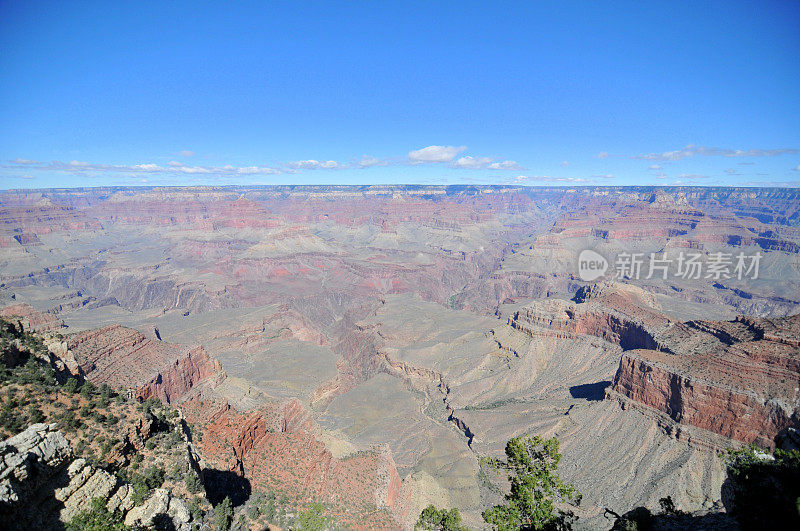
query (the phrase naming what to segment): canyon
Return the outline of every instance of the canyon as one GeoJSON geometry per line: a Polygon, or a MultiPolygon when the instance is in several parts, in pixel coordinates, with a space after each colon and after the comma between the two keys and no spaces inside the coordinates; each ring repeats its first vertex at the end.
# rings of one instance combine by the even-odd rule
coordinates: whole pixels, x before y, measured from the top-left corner
{"type": "MultiPolygon", "coordinates": [[[[247,481],[249,492],[274,492],[300,508],[318,500],[338,525],[356,528],[409,528],[427,504],[459,508],[469,528],[482,528],[481,511],[502,499],[485,467],[485,458],[501,456],[506,440],[525,433],[559,438],[562,451],[561,474],[584,494],[576,527],[608,530],[607,507],[620,514],[642,505],[654,508],[667,495],[684,511],[719,510],[726,473],[721,451],[753,443],[772,451],[800,421],[800,189],[599,187],[545,188],[470,186],[256,186],[252,187],[101,188],[0,191],[0,315],[44,336],[54,365],[69,374],[112,387],[138,401],[156,399],[177,409],[189,428],[199,467],[247,481]],[[653,255],[672,264],[664,273],[616,274],[620,257],[653,255]],[[732,267],[724,274],[683,275],[674,267],[688,254],[698,254],[706,269],[716,256],[727,256],[732,267]],[[609,269],[600,279],[581,280],[577,255],[587,248],[608,259],[609,269]],[[758,272],[738,275],[732,268],[738,255],[760,258],[758,272]]],[[[57,437],[55,429],[42,425],[27,437],[57,437]]]]}

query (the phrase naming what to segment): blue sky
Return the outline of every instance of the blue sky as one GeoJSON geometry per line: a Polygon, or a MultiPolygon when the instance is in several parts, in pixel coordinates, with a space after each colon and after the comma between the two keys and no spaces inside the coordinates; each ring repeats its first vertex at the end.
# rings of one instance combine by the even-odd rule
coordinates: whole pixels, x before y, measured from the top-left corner
{"type": "Polygon", "coordinates": [[[407,183],[514,183],[534,185],[609,184],[800,185],[800,2],[417,2],[52,2],[0,1],[0,188],[160,184],[407,183]]]}

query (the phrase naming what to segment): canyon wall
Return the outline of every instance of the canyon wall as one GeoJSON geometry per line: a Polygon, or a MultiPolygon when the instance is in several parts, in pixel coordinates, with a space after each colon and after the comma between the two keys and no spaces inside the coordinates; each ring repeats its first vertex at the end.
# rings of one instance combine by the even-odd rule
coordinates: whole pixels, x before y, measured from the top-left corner
{"type": "Polygon", "coordinates": [[[642,404],[664,413],[677,422],[699,428],[745,443],[754,443],[767,448],[775,448],[775,437],[789,427],[800,428],[800,400],[797,389],[800,382],[800,350],[797,345],[800,338],[800,316],[774,320],[757,320],[744,318],[728,323],[706,323],[694,324],[698,334],[708,334],[722,339],[705,351],[679,355],[649,350],[636,350],[624,353],[609,396],[642,404]]]}

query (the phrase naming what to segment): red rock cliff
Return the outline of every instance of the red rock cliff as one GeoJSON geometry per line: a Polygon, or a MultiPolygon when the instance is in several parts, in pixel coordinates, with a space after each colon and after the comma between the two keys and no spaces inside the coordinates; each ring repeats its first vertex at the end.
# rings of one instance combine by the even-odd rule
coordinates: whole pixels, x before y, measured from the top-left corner
{"type": "Polygon", "coordinates": [[[202,347],[198,347],[189,351],[186,356],[175,360],[172,364],[162,370],[147,384],[139,388],[136,393],[138,398],[144,400],[151,397],[156,397],[166,402],[172,402],[180,398],[200,382],[210,378],[222,376],[222,368],[217,359],[208,356],[202,347]]]}
{"type": "Polygon", "coordinates": [[[678,355],[650,350],[635,350],[624,354],[614,380],[611,393],[665,413],[675,421],[704,429],[728,438],[774,448],[774,437],[786,427],[800,427],[800,400],[797,389],[800,384],[800,350],[797,343],[800,338],[800,316],[774,320],[743,318],[727,323],[690,323],[699,335],[714,336],[716,342],[709,338],[707,351],[678,355]]]}

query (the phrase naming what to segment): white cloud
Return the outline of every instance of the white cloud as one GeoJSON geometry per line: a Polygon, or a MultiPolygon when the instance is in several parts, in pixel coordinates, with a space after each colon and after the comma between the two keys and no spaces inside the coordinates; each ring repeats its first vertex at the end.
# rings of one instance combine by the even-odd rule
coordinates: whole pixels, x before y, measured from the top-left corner
{"type": "Polygon", "coordinates": [[[196,154],[194,153],[196,152],[189,150],[183,150],[179,152],[180,155],[184,157],[191,157],[196,154]]]}
{"type": "MultiPolygon", "coordinates": [[[[452,168],[509,171],[526,171],[520,164],[512,160],[504,160],[496,161],[490,157],[462,156],[456,160],[457,155],[467,148],[463,146],[438,146],[434,145],[409,152],[407,158],[400,157],[385,159],[364,155],[359,159],[354,159],[347,163],[343,163],[332,160],[308,159],[286,162],[274,167],[253,165],[245,166],[226,165],[222,166],[188,165],[181,159],[168,161],[160,164],[148,162],[133,164],[117,164],[97,163],[75,160],[67,162],[56,160],[47,163],[18,158],[10,161],[9,165],[0,167],[15,168],[19,171],[53,171],[65,172],[86,177],[94,177],[104,174],[128,174],[129,178],[141,173],[167,175],[196,174],[214,176],[228,176],[292,174],[310,170],[329,170],[352,169],[406,164],[447,163],[452,168]],[[23,170],[18,166],[24,163],[28,166],[23,170]]],[[[180,154],[187,157],[195,154],[187,151],[180,154]]]]}
{"type": "Polygon", "coordinates": [[[132,166],[132,169],[146,171],[144,172],[149,172],[162,171],[166,169],[154,164],[139,164],[132,166]]]}
{"type": "Polygon", "coordinates": [[[594,179],[612,179],[615,177],[611,174],[602,174],[600,175],[592,175],[591,177],[594,179]]]}
{"type": "Polygon", "coordinates": [[[260,166],[250,166],[246,167],[240,167],[235,169],[235,172],[239,174],[245,174],[249,175],[260,174],[279,174],[282,172],[274,168],[260,166]]]}
{"type": "Polygon", "coordinates": [[[288,166],[294,169],[334,169],[340,166],[336,161],[331,160],[325,161],[320,161],[312,159],[296,161],[288,163],[288,166]]]}
{"type": "Polygon", "coordinates": [[[664,179],[668,178],[668,175],[666,173],[660,172],[656,174],[656,178],[660,179],[664,179]]]}
{"type": "Polygon", "coordinates": [[[465,169],[478,169],[501,170],[517,171],[524,170],[516,161],[507,160],[500,162],[493,162],[494,159],[487,157],[480,157],[464,156],[451,163],[450,166],[454,168],[465,169]]]}
{"type": "Polygon", "coordinates": [[[199,174],[224,176],[229,175],[262,174],[278,174],[282,171],[275,168],[254,166],[240,167],[228,165],[222,167],[210,166],[188,166],[176,161],[171,161],[164,166],[151,163],[145,163],[130,165],[96,164],[80,161],[72,161],[67,163],[60,161],[53,161],[46,164],[40,163],[30,168],[36,170],[69,172],[77,175],[92,176],[99,174],[118,174],[122,173],[139,174],[143,173],[154,174],[199,174]]]}
{"type": "Polygon", "coordinates": [[[796,166],[798,167],[793,168],[793,171],[800,171],[800,165],[796,166]]]}
{"type": "Polygon", "coordinates": [[[509,170],[518,171],[524,169],[515,161],[509,160],[500,162],[496,162],[488,165],[488,169],[497,170],[509,170]]]}
{"type": "Polygon", "coordinates": [[[529,181],[541,182],[572,183],[590,183],[594,180],[577,177],[555,177],[540,175],[528,176],[520,175],[513,180],[513,182],[518,184],[529,181]]]}
{"type": "Polygon", "coordinates": [[[677,177],[680,179],[691,180],[702,179],[706,179],[711,177],[707,175],[695,174],[682,174],[677,177]]]}
{"type": "Polygon", "coordinates": [[[567,161],[563,161],[560,165],[562,166],[560,167],[566,167],[570,165],[571,164],[567,161]]]}
{"type": "Polygon", "coordinates": [[[366,155],[363,155],[361,158],[356,164],[359,168],[365,168],[375,166],[382,166],[387,165],[387,162],[377,158],[366,155]]]}
{"type": "Polygon", "coordinates": [[[452,163],[452,166],[457,168],[472,169],[481,169],[487,167],[494,160],[488,157],[483,157],[475,158],[470,156],[466,156],[458,159],[452,163]]]}
{"type": "Polygon", "coordinates": [[[466,150],[466,146],[444,146],[433,145],[408,152],[408,157],[411,162],[416,164],[420,163],[435,162],[450,162],[460,153],[466,150]]]}
{"type": "Polygon", "coordinates": [[[231,172],[235,170],[234,168],[228,170],[224,170],[223,172],[216,171],[215,172],[213,168],[209,168],[197,166],[192,167],[188,166],[182,166],[174,169],[179,172],[189,174],[201,174],[218,173],[231,172]]]}
{"type": "Polygon", "coordinates": [[[600,152],[597,156],[597,158],[604,159],[608,157],[609,155],[609,153],[605,152],[600,152]]]}
{"type": "Polygon", "coordinates": [[[16,177],[16,178],[21,179],[30,180],[35,179],[35,177],[30,175],[21,175],[16,177]]]}
{"type": "Polygon", "coordinates": [[[653,164],[648,167],[649,170],[658,170],[662,169],[662,166],[658,164],[653,164]]]}
{"type": "Polygon", "coordinates": [[[682,149],[673,151],[637,155],[632,158],[638,159],[664,161],[673,161],[696,156],[750,157],[773,156],[787,154],[795,154],[800,152],[798,149],[787,148],[773,149],[760,149],[738,150],[699,146],[690,144],[682,149]]]}
{"type": "Polygon", "coordinates": [[[575,177],[557,177],[555,178],[549,178],[550,181],[558,182],[577,183],[590,183],[594,180],[585,178],[575,177]]]}

